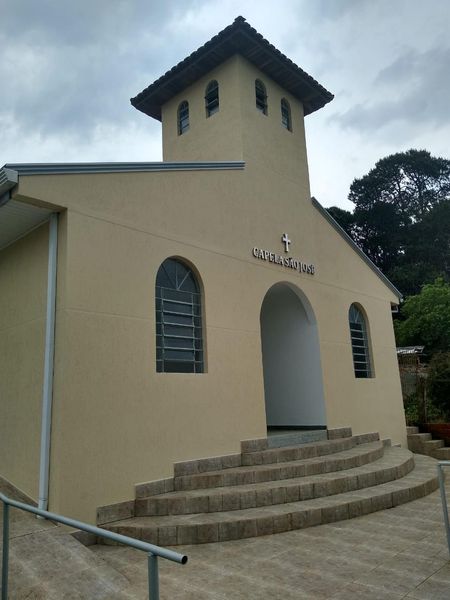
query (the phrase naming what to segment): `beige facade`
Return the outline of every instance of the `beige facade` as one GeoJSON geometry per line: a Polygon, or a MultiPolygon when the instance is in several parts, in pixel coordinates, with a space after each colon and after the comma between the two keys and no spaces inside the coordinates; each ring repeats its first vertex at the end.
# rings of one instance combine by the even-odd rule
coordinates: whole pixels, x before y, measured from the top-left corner
{"type": "MultiPolygon", "coordinates": [[[[245,161],[225,169],[210,164],[207,169],[189,166],[157,171],[21,174],[11,196],[15,201],[54,207],[59,212],[58,273],[49,502],[50,509],[94,522],[96,507],[132,499],[136,483],[172,476],[173,462],[237,452],[241,440],[266,436],[267,428],[260,316],[264,298],[272,287],[294,290],[317,349],[309,353],[319,378],[325,422],[313,424],[331,427],[351,426],[355,433],[374,431],[403,444],[406,437],[390,306],[399,302],[398,296],[310,201],[302,102],[237,53],[168,100],[162,107],[164,161],[245,161]],[[156,373],[155,280],[160,264],[168,257],[176,257],[195,269],[202,290],[205,373],[156,373]],[[367,317],[373,377],[357,379],[354,374],[348,315],[350,305],[357,302],[367,317]],[[302,272],[253,256],[254,247],[315,264],[315,273],[302,272]],[[206,119],[204,101],[205,87],[212,78],[219,82],[220,111],[206,119]],[[177,134],[177,108],[184,99],[190,103],[190,128],[184,135],[177,134]],[[268,115],[255,109],[254,82],[259,77],[267,87],[268,115]],[[289,100],[292,117],[292,132],[280,125],[280,99],[289,100]],[[287,232],[291,241],[289,255],[280,239],[287,232]]],[[[47,229],[45,225],[0,252],[0,304],[1,354],[8,359],[0,362],[4,417],[0,422],[1,455],[6,457],[4,476],[35,498],[37,491],[39,433],[46,281],[47,229]],[[17,436],[26,441],[18,453],[17,436]]],[[[309,387],[298,389],[298,403],[308,403],[309,387]]],[[[299,370],[299,356],[289,356],[292,374],[299,370]]]]}

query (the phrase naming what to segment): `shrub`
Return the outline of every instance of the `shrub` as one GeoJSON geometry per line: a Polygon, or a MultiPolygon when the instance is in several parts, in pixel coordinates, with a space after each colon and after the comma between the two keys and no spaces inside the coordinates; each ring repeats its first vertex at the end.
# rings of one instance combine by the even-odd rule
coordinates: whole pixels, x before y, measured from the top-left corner
{"type": "Polygon", "coordinates": [[[450,412],[450,352],[439,352],[434,355],[429,364],[428,377],[428,393],[434,405],[448,415],[450,412]]]}

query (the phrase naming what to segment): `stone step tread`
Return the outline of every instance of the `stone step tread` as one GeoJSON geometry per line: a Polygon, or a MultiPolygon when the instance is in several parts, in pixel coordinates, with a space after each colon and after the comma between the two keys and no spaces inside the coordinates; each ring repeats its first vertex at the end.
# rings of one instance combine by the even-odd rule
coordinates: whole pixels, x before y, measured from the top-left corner
{"type": "Polygon", "coordinates": [[[408,435],[415,434],[419,433],[419,428],[416,426],[408,426],[406,427],[407,433],[408,435]]]}
{"type": "Polygon", "coordinates": [[[430,433],[415,433],[413,434],[408,434],[407,436],[408,440],[416,440],[427,441],[432,439],[432,437],[430,433]]]}
{"type": "MultiPolygon", "coordinates": [[[[373,449],[378,448],[383,446],[381,441],[376,441],[368,443],[354,446],[328,454],[310,457],[302,459],[296,459],[289,461],[283,461],[280,463],[270,463],[251,465],[244,465],[237,467],[226,469],[225,473],[240,472],[251,472],[255,470],[263,470],[272,466],[287,466],[288,464],[309,463],[317,463],[332,458],[343,458],[356,455],[363,454],[367,451],[373,449]]],[[[219,469],[215,471],[210,471],[203,473],[195,473],[191,476],[200,475],[213,475],[222,474],[223,470],[219,469]]]]}
{"type": "MultiPolygon", "coordinates": [[[[317,481],[327,480],[345,477],[347,475],[356,475],[360,473],[373,472],[393,466],[397,466],[404,463],[413,455],[411,451],[404,449],[395,449],[395,451],[390,447],[385,447],[382,456],[374,461],[339,471],[331,471],[280,480],[274,480],[242,484],[243,485],[217,487],[189,490],[179,490],[139,499],[141,500],[154,499],[166,499],[182,497],[196,497],[207,494],[221,494],[226,490],[230,489],[234,492],[277,487],[282,483],[284,485],[303,483],[311,483],[317,481]]],[[[350,456],[349,451],[346,451],[346,455],[350,456]]]]}
{"type": "Polygon", "coordinates": [[[266,464],[290,461],[294,459],[303,459],[330,454],[354,447],[360,443],[376,441],[369,436],[379,435],[370,433],[351,437],[333,439],[276,448],[255,449],[244,451],[240,454],[229,455],[178,462],[174,464],[174,478],[192,475],[210,473],[224,470],[228,471],[241,465],[250,466],[254,464],[266,464]],[[370,439],[365,439],[367,435],[370,439]]]}
{"type": "Polygon", "coordinates": [[[276,430],[268,431],[267,438],[268,448],[272,449],[295,445],[327,440],[328,438],[326,429],[320,429],[316,430],[282,430],[284,431],[276,430]]]}
{"type": "Polygon", "coordinates": [[[135,512],[137,516],[150,515],[185,514],[196,512],[218,512],[224,510],[235,510],[252,506],[263,506],[332,495],[337,493],[350,491],[388,482],[403,477],[414,468],[414,458],[409,450],[387,448],[383,457],[371,463],[341,471],[294,478],[234,486],[172,492],[135,501],[135,512]]]}
{"type": "MultiPolygon", "coordinates": [[[[412,452],[403,448],[384,447],[383,452],[383,456],[372,462],[361,465],[344,470],[338,471],[332,471],[299,477],[291,478],[284,480],[273,480],[232,486],[232,491],[247,490],[277,486],[281,482],[284,484],[289,484],[289,482],[306,483],[317,481],[344,477],[347,474],[356,474],[366,472],[375,471],[397,465],[402,464],[413,456],[412,452]]],[[[175,498],[185,496],[195,497],[209,493],[223,493],[223,489],[228,489],[228,486],[218,487],[190,490],[180,490],[148,497],[153,499],[170,498],[175,498]]],[[[344,458],[363,454],[355,452],[356,448],[338,454],[344,458]]],[[[380,448],[381,444],[378,442],[367,445],[367,450],[372,449],[380,448]]],[[[308,462],[314,464],[320,461],[316,459],[307,459],[308,462]]],[[[296,464],[303,461],[298,461],[291,464],[296,464]]]]}
{"type": "Polygon", "coordinates": [[[383,455],[384,449],[383,443],[379,441],[359,445],[331,454],[296,460],[258,465],[248,465],[204,473],[181,476],[174,478],[175,491],[199,489],[203,488],[233,486],[271,480],[276,480],[316,474],[322,472],[333,472],[372,462],[383,455]]]}
{"type": "Polygon", "coordinates": [[[430,448],[438,449],[444,447],[445,445],[444,441],[442,440],[437,440],[439,439],[433,440],[434,439],[430,440],[425,440],[424,442],[424,446],[430,448]]]}
{"type": "Polygon", "coordinates": [[[446,459],[450,459],[450,447],[446,447],[437,448],[434,452],[434,455],[436,458],[445,460],[446,459]]]}
{"type": "Polygon", "coordinates": [[[222,541],[275,533],[346,519],[395,506],[423,496],[437,489],[436,460],[426,456],[415,456],[416,468],[402,479],[363,489],[305,501],[216,513],[208,513],[151,517],[137,517],[109,524],[105,528],[154,543],[169,545],[222,541]]]}
{"type": "Polygon", "coordinates": [[[336,452],[351,448],[357,445],[379,441],[379,433],[367,433],[369,434],[356,435],[344,438],[339,438],[330,440],[326,440],[267,449],[258,451],[246,452],[242,452],[242,465],[269,464],[291,461],[294,458],[303,459],[332,454],[336,452]]]}

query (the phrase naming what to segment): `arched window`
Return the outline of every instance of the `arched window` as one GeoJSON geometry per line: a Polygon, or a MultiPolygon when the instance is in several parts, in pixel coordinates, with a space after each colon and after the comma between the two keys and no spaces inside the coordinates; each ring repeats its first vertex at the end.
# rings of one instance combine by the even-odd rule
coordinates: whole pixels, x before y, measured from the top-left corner
{"type": "Polygon", "coordinates": [[[288,102],[284,97],[281,101],[281,120],[282,124],[287,130],[292,131],[291,113],[290,106],[288,102]]]}
{"type": "Polygon", "coordinates": [[[186,132],[189,128],[189,105],[187,101],[180,102],[178,109],[178,116],[177,114],[178,121],[178,134],[181,135],[186,132]]]}
{"type": "Polygon", "coordinates": [[[256,108],[264,114],[267,115],[267,95],[265,86],[260,79],[255,79],[255,90],[256,104],[256,108]]]}
{"type": "Polygon", "coordinates": [[[371,364],[369,350],[369,345],[366,320],[361,309],[354,304],[352,304],[349,310],[349,324],[352,348],[355,377],[360,378],[368,378],[372,377],[371,364]]]}
{"type": "Polygon", "coordinates": [[[174,258],[168,258],[161,265],[157,273],[156,284],[156,372],[189,373],[203,373],[203,359],[201,309],[201,295],[196,276],[187,265],[174,258]]]}
{"type": "Polygon", "coordinates": [[[205,100],[206,116],[208,117],[219,111],[219,88],[217,80],[212,80],[206,88],[205,95],[205,100]]]}

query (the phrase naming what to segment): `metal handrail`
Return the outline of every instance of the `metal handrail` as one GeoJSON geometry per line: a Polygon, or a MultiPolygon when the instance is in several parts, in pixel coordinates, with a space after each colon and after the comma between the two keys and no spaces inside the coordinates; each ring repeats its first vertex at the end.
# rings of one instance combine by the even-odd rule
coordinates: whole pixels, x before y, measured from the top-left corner
{"type": "Polygon", "coordinates": [[[443,471],[443,467],[450,467],[450,461],[439,461],[437,465],[439,485],[441,497],[442,505],[443,509],[444,521],[446,532],[447,542],[449,553],[450,555],[450,529],[448,509],[446,496],[445,485],[445,476],[443,471]]]}
{"type": "Polygon", "coordinates": [[[150,600],[159,600],[159,584],[158,557],[164,558],[180,564],[186,564],[188,557],[167,549],[94,526],[70,518],[37,508],[31,505],[13,500],[0,493],[0,499],[3,503],[3,541],[2,564],[2,591],[1,600],[7,600],[8,596],[9,538],[9,505],[44,518],[120,543],[148,553],[148,587],[150,600]]]}

